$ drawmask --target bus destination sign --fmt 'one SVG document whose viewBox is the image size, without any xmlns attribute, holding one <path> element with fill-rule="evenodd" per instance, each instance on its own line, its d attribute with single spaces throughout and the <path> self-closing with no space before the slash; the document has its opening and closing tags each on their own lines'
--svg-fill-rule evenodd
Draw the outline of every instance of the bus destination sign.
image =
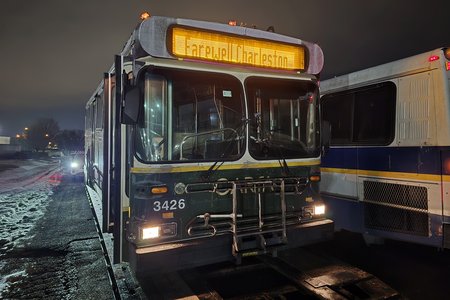
<svg viewBox="0 0 450 300">
<path fill-rule="evenodd" d="M 304 47 L 275 41 L 261 40 L 248 37 L 242 37 L 219 32 L 206 31 L 204 30 L 173 26 L 171 29 L 172 43 L 169 45 L 172 55 L 181 58 L 186 58 L 209 61 L 248 65 L 258 67 L 289 70 L 305 70 L 305 51 Z"/>
</svg>

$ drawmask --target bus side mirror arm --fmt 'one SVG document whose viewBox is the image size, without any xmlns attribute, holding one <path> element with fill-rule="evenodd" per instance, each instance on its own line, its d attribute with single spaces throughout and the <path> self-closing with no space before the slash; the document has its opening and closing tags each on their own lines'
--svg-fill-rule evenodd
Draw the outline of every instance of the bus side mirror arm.
<svg viewBox="0 0 450 300">
<path fill-rule="evenodd" d="M 137 123 L 139 115 L 140 107 L 140 90 L 138 86 L 134 86 L 125 93 L 125 95 L 122 107 L 121 123 L 123 124 L 132 125 Z"/>
<path fill-rule="evenodd" d="M 328 151 L 330 147 L 331 133 L 331 125 L 329 121 L 322 121 L 322 125 L 321 144 L 321 155 L 324 156 Z"/>
</svg>

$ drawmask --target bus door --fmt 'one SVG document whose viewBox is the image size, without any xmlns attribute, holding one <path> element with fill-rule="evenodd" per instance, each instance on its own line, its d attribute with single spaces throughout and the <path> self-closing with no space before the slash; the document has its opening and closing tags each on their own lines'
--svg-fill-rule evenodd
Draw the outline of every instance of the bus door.
<svg viewBox="0 0 450 300">
<path fill-rule="evenodd" d="M 124 175 L 124 162 L 125 158 L 123 154 L 124 143 L 123 139 L 125 136 L 123 124 L 121 125 L 119 116 L 122 97 L 122 88 L 118 91 L 121 84 L 116 75 L 116 73 L 105 73 L 104 106 L 105 113 L 104 116 L 104 141 L 103 156 L 104 160 L 103 169 L 105 176 L 102 186 L 102 203 L 103 215 L 102 230 L 113 234 L 113 263 L 118 263 L 122 262 L 123 219 L 122 210 L 123 193 Z M 118 56 L 118 61 L 122 58 Z"/>
<path fill-rule="evenodd" d="M 103 232 L 111 232 L 114 224 L 114 205 L 111 200 L 111 191 L 112 185 L 111 178 L 113 153 L 114 137 L 112 129 L 114 128 L 113 122 L 114 122 L 113 114 L 114 106 L 113 106 L 115 95 L 115 76 L 109 73 L 105 73 L 104 82 L 104 109 L 103 152 L 103 169 L 104 179 L 102 185 L 102 209 L 103 213 L 102 228 Z"/>
</svg>

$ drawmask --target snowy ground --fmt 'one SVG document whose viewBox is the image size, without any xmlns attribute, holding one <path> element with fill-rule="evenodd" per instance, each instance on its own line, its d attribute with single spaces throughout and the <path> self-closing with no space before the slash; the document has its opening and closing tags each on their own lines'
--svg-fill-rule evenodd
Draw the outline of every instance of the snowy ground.
<svg viewBox="0 0 450 300">
<path fill-rule="evenodd" d="M 0 161 L 0 258 L 13 248 L 18 247 L 31 238 L 28 234 L 35 224 L 37 220 L 43 216 L 46 210 L 48 203 L 48 199 L 52 192 L 52 187 L 59 184 L 57 173 L 59 167 L 59 163 L 52 161 L 31 161 Z"/>
<path fill-rule="evenodd" d="M 103 257 L 91 210 L 85 194 L 84 185 L 79 181 L 75 181 L 62 174 L 59 160 L 0 160 L 0 299 L 112 299 L 113 297 L 105 263 Z"/>
<path fill-rule="evenodd" d="M 32 238 L 29 234 L 37 222 L 45 213 L 48 204 L 48 200 L 52 193 L 52 188 L 60 183 L 58 175 L 59 165 L 59 161 L 29 160 L 4 160 L 0 162 L 0 270 L 5 270 L 7 261 L 2 259 L 14 250 L 25 246 L 27 242 Z M 0 288 L 0 298 L 2 298 L 2 291 L 9 286 L 10 283 L 18 280 L 27 275 L 25 270 L 9 270 L 10 274 L 5 274 L 1 271 Z"/>
</svg>

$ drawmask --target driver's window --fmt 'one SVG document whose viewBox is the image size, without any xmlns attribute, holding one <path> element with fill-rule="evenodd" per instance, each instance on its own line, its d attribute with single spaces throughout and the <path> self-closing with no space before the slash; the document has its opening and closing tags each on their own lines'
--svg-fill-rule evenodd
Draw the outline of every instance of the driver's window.
<svg viewBox="0 0 450 300">
<path fill-rule="evenodd" d="M 244 152 L 245 138 L 244 108 L 242 86 L 236 78 L 228 75 L 211 73 L 165 69 L 151 69 L 145 74 L 144 93 L 144 109 L 137 132 L 135 146 L 136 154 L 141 160 L 150 162 L 165 161 L 213 160 L 222 159 L 236 159 Z"/>
<path fill-rule="evenodd" d="M 166 81 L 163 77 L 151 74 L 146 74 L 144 96 L 144 120 L 141 128 L 138 129 L 138 134 L 140 135 L 140 139 L 142 143 L 142 150 L 145 154 L 145 157 L 152 161 L 157 161 L 165 159 L 164 142 L 166 138 L 166 131 L 164 119 L 165 118 L 166 86 L 167 86 Z"/>
<path fill-rule="evenodd" d="M 175 92 L 173 95 L 173 121 L 174 127 L 173 142 L 173 146 L 174 159 L 186 160 L 191 159 L 203 159 L 212 158 L 220 156 L 220 148 L 212 146 L 233 137 L 236 132 L 226 127 L 234 128 L 239 120 L 239 113 L 237 116 L 235 110 L 224 110 L 224 106 L 229 105 L 232 107 L 236 105 L 232 96 L 234 92 L 228 88 L 223 86 L 220 82 L 195 82 L 177 81 L 173 83 L 173 88 Z M 231 124 L 226 121 L 230 120 Z"/>
</svg>

